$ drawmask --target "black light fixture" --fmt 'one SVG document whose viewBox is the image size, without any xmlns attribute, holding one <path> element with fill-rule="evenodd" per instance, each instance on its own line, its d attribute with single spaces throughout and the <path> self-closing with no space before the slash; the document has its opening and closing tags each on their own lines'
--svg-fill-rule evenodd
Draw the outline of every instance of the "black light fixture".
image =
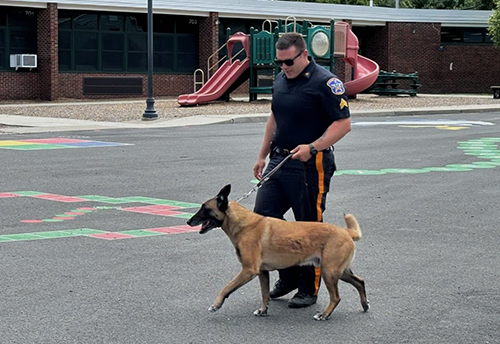
<svg viewBox="0 0 500 344">
<path fill-rule="evenodd" d="M 158 115 L 155 109 L 154 105 L 155 101 L 153 97 L 153 0 L 148 0 L 147 30 L 148 65 L 148 97 L 146 101 L 146 109 L 143 115 L 142 120 L 154 120 L 158 118 Z"/>
</svg>

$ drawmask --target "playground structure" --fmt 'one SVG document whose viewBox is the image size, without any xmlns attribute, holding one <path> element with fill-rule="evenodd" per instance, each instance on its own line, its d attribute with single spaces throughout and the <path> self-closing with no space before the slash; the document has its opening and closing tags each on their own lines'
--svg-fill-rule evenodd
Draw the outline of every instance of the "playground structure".
<svg viewBox="0 0 500 344">
<path fill-rule="evenodd" d="M 250 34 L 239 32 L 232 35 L 227 31 L 228 41 L 208 60 L 208 82 L 203 83 L 204 76 L 203 71 L 197 70 L 194 74 L 194 87 L 198 84 L 204 85 L 198 90 L 191 94 L 186 94 L 178 96 L 178 103 L 182 106 L 190 106 L 207 103 L 220 99 L 229 99 L 229 94 L 244 82 L 249 79 L 249 101 L 256 100 L 258 94 L 270 94 L 275 76 L 279 73 L 279 68 L 274 64 L 275 54 L 275 43 L 280 36 L 287 32 L 297 32 L 303 35 L 306 42 L 309 55 L 313 57 L 318 64 L 334 73 L 334 58 L 341 58 L 351 66 L 353 70 L 352 80 L 345 82 L 346 94 L 350 97 L 354 97 L 359 93 L 369 88 L 376 80 L 379 74 L 379 67 L 377 63 L 358 54 L 359 46 L 358 40 L 346 22 L 335 23 L 332 19 L 330 26 L 312 25 L 307 19 L 300 25 L 294 20 L 290 24 L 287 17 L 284 23 L 280 20 L 273 22 L 269 20 L 264 21 L 261 32 L 251 27 Z M 218 61 L 212 68 L 210 64 L 211 58 L 226 47 L 227 55 L 223 57 L 224 62 Z M 233 54 L 234 46 L 241 43 L 242 49 Z M 210 76 L 211 69 L 220 66 L 214 74 Z M 197 75 L 201 75 L 202 82 L 197 82 Z M 265 25 L 269 25 L 269 30 L 265 30 Z"/>
</svg>

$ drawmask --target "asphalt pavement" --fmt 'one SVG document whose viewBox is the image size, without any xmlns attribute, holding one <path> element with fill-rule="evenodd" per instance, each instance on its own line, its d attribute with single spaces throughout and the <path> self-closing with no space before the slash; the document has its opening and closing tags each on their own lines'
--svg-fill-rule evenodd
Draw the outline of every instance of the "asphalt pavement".
<svg viewBox="0 0 500 344">
<path fill-rule="evenodd" d="M 365 279 L 371 309 L 363 314 L 356 290 L 347 284 L 340 283 L 341 302 L 328 322 L 317 322 L 311 317 L 329 301 L 323 285 L 316 305 L 305 309 L 289 310 L 286 302 L 291 295 L 270 303 L 269 317 L 259 318 L 251 314 L 259 306 L 260 292 L 256 279 L 230 296 L 222 308 L 212 315 L 206 311 L 221 288 L 238 272 L 239 266 L 233 247 L 220 229 L 201 235 L 184 227 L 186 218 L 227 183 L 233 184 L 231 199 L 237 199 L 254 185 L 251 170 L 266 126 L 261 120 L 250 124 L 245 116 L 239 124 L 196 125 L 192 123 L 168 127 L 112 128 L 77 126 L 71 131 L 63 127 L 1 127 L 5 129 L 39 129 L 39 132 L 4 132 L 0 138 L 1 167 L 0 192 L 1 221 L 0 234 L 0 342 L 16 344 L 43 343 L 111 343 L 121 344 L 182 343 L 498 343 L 500 279 L 498 195 L 500 188 L 499 111 L 446 113 L 353 117 L 353 129 L 335 148 L 338 170 L 333 178 L 324 221 L 341 224 L 344 211 L 356 214 L 364 235 L 358 243 L 353 270 Z M 251 210 L 254 195 L 241 202 Z M 136 125 L 158 125 L 152 121 Z"/>
</svg>

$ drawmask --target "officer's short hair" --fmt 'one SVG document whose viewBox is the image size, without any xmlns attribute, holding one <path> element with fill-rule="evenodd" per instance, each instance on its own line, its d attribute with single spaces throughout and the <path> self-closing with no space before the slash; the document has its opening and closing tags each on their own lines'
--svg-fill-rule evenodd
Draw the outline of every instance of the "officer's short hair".
<svg viewBox="0 0 500 344">
<path fill-rule="evenodd" d="M 290 33 L 286 33 L 279 38 L 274 47 L 278 50 L 285 50 L 293 46 L 297 47 L 297 51 L 302 51 L 306 50 L 306 43 L 303 37 L 299 33 L 291 32 Z"/>
</svg>

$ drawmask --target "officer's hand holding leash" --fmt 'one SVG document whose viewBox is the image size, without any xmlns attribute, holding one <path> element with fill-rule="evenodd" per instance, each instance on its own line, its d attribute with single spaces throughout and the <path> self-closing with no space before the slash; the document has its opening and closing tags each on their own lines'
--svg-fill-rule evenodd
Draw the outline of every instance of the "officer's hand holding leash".
<svg viewBox="0 0 500 344">
<path fill-rule="evenodd" d="M 315 155 L 316 150 L 312 144 L 306 145 L 308 144 L 302 144 L 297 146 L 297 147 L 290 151 L 293 155 L 292 154 L 292 159 L 301 161 L 302 162 L 306 162 L 311 158 L 314 153 Z"/>
</svg>

